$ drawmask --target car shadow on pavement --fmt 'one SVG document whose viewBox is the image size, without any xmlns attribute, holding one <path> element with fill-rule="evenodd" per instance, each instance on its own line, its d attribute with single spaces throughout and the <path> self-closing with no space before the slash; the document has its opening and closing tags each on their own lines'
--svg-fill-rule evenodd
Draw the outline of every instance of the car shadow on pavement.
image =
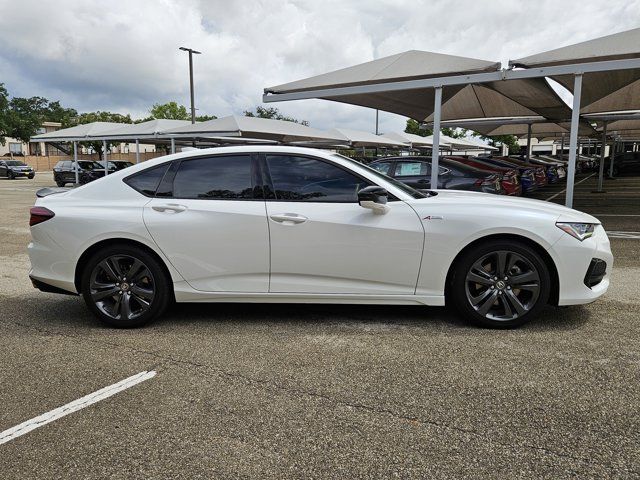
<svg viewBox="0 0 640 480">
<path fill-rule="evenodd" d="M 461 334 L 466 335 L 479 329 L 458 316 L 453 309 L 442 307 L 370 305 L 303 304 L 238 303 L 186 303 L 174 305 L 158 320 L 153 324 L 156 329 L 164 325 L 178 328 L 182 325 L 203 325 L 207 323 L 244 325 L 251 326 L 258 324 L 295 324 L 299 327 L 306 325 L 340 325 L 377 326 L 381 325 L 410 327 L 436 331 L 446 330 L 450 333 L 456 330 Z M 101 324 L 88 310 L 80 297 L 43 294 L 36 301 L 26 301 L 20 297 L 0 297 L 4 313 L 4 322 L 44 329 L 50 328 L 69 328 L 73 330 L 86 330 L 110 328 Z M 582 328 L 590 322 L 590 309 L 584 306 L 562 307 L 547 307 L 538 318 L 521 327 L 520 331 L 572 330 Z"/>
</svg>

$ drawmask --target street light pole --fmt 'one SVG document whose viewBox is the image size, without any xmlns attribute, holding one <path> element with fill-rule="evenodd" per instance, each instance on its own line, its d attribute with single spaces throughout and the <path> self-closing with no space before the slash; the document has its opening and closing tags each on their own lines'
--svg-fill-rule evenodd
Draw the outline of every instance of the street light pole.
<svg viewBox="0 0 640 480">
<path fill-rule="evenodd" d="M 194 94 L 193 69 L 193 54 L 201 54 L 201 52 L 185 47 L 179 47 L 179 50 L 186 51 L 189 53 L 189 67 L 190 89 L 190 98 L 191 104 L 190 102 L 191 112 L 191 123 L 194 124 L 195 122 L 195 117 Z"/>
</svg>

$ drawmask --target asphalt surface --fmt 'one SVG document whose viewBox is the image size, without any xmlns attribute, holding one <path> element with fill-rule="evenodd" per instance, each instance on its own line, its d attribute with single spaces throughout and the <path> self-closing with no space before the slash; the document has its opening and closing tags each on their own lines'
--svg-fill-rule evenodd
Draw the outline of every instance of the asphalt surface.
<svg viewBox="0 0 640 480">
<path fill-rule="evenodd" d="M 611 238 L 616 261 L 612 286 L 604 298 L 589 306 L 547 309 L 540 319 L 516 331 L 496 331 L 471 328 L 444 309 L 412 307 L 284 305 L 178 305 L 162 320 L 144 329 L 123 332 L 104 328 L 90 315 L 79 298 L 40 293 L 32 288 L 27 277 L 28 210 L 38 187 L 52 184 L 50 174 L 38 174 L 35 180 L 0 181 L 0 432 L 139 372 L 155 369 L 156 377 L 0 445 L 0 479 L 51 478 L 543 478 L 640 478 L 640 239 Z M 592 199 L 593 177 L 578 185 L 576 207 L 599 215 L 607 230 L 640 232 L 640 177 L 606 182 L 609 194 Z M 563 188 L 555 186 L 537 194 L 551 196 Z"/>
</svg>

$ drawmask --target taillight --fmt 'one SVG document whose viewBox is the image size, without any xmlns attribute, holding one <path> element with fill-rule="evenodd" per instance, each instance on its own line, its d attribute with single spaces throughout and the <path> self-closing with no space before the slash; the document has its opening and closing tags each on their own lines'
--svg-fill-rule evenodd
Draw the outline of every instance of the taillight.
<svg viewBox="0 0 640 480">
<path fill-rule="evenodd" d="M 44 207 L 35 206 L 30 209 L 30 218 L 29 225 L 32 226 L 36 225 L 52 218 L 56 215 L 54 212 Z"/>
</svg>

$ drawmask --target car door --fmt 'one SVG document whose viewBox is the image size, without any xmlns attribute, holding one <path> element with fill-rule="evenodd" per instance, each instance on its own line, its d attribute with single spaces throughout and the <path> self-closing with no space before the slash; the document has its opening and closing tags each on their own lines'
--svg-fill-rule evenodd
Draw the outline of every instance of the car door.
<svg viewBox="0 0 640 480">
<path fill-rule="evenodd" d="M 300 155 L 267 154 L 264 158 L 264 168 L 266 179 L 266 204 L 271 243 L 271 263 L 270 292 L 280 293 L 347 294 L 414 294 L 424 244 L 424 231 L 421 220 L 413 209 L 402 201 L 390 201 L 390 212 L 381 215 L 359 206 L 356 191 L 372 183 L 343 167 L 324 159 Z"/>
<path fill-rule="evenodd" d="M 195 290 L 210 292 L 267 292 L 269 277 L 269 236 L 262 187 L 257 180 L 257 159 L 247 154 L 235 155 L 228 154 L 183 159 L 175 162 L 165 176 L 156 195 L 144 208 L 144 221 L 153 239 L 175 268 Z"/>
<path fill-rule="evenodd" d="M 77 168 L 75 162 L 69 161 L 64 161 L 62 172 L 62 175 L 65 182 L 75 183 L 75 173 L 74 169 Z"/>
<path fill-rule="evenodd" d="M 7 176 L 8 171 L 6 162 L 1 160 L 0 161 L 0 176 Z"/>
</svg>

